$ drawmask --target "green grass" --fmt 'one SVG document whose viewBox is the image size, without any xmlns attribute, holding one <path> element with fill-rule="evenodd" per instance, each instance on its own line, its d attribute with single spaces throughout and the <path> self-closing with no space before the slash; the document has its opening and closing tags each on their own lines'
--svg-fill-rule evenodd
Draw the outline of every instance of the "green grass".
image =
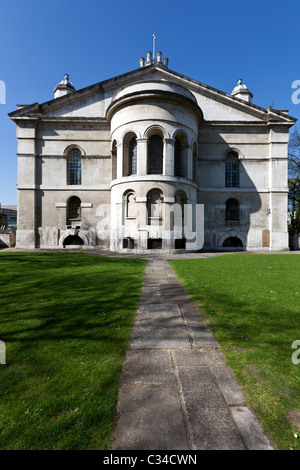
<svg viewBox="0 0 300 470">
<path fill-rule="evenodd" d="M 294 438 L 293 431 L 299 431 L 300 403 L 300 364 L 296 365 L 292 361 L 292 355 L 295 351 L 292 347 L 293 342 L 300 339 L 300 257 L 296 255 L 275 255 L 227 254 L 220 257 L 192 260 L 169 261 L 191 297 L 198 305 L 202 321 L 206 322 L 220 344 L 223 353 L 246 397 L 248 406 L 256 413 L 265 429 L 274 441 L 278 449 L 300 449 L 299 440 Z"/>
<path fill-rule="evenodd" d="M 79 253 L 0 253 L 0 339 L 6 343 L 6 365 L 0 365 L 0 449 L 107 449 L 111 443 L 110 435 L 114 426 L 116 401 L 120 375 L 139 298 L 145 262 L 137 259 L 119 259 L 96 257 Z"/>
</svg>

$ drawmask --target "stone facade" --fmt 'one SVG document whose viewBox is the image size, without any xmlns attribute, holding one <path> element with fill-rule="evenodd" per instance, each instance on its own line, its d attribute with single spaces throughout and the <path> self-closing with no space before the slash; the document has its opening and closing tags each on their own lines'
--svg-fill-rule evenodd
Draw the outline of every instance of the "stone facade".
<svg viewBox="0 0 300 470">
<path fill-rule="evenodd" d="M 228 250 L 232 249 L 263 250 L 288 250 L 287 213 L 287 150 L 290 127 L 297 121 L 284 110 L 264 109 L 252 104 L 252 94 L 240 80 L 230 95 L 170 70 L 166 59 L 159 52 L 155 61 L 148 52 L 147 59 L 140 58 L 140 68 L 122 75 L 76 91 L 67 74 L 54 91 L 54 99 L 44 103 L 18 107 L 9 117 L 16 123 L 18 144 L 18 215 L 17 248 L 63 248 L 80 245 L 84 247 L 141 252 L 151 250 Z"/>
</svg>

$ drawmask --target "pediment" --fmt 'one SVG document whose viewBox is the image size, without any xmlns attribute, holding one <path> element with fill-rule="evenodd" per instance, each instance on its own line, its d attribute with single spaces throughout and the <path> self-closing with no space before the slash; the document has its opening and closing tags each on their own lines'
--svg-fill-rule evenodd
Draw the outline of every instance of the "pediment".
<svg viewBox="0 0 300 470">
<path fill-rule="evenodd" d="M 260 122 L 275 122 L 291 126 L 295 123 L 296 119 L 281 111 L 270 109 L 265 109 L 221 91 L 171 70 L 161 65 L 153 64 L 95 84 L 76 91 L 75 93 L 56 98 L 41 104 L 37 103 L 23 107 L 9 114 L 12 119 L 33 118 L 48 119 L 46 118 L 69 119 L 87 118 L 94 119 L 105 119 L 107 109 L 110 105 L 114 96 L 125 87 L 145 81 L 170 82 L 185 88 L 194 96 L 206 122 L 219 123 L 225 122 L 229 123 L 242 122 L 248 123 Z"/>
</svg>

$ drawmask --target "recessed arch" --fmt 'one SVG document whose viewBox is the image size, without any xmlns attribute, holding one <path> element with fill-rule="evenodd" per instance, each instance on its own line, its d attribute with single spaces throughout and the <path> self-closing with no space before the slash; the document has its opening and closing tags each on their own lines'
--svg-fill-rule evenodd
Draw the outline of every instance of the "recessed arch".
<svg viewBox="0 0 300 470">
<path fill-rule="evenodd" d="M 72 225 L 73 222 L 77 222 L 81 221 L 81 199 L 77 196 L 72 196 L 67 199 L 67 211 L 66 217 L 67 215 L 67 222 L 66 220 L 67 225 Z"/>
<path fill-rule="evenodd" d="M 129 132 L 124 136 L 123 143 L 123 176 L 129 176 L 137 173 L 137 135 L 133 132 Z"/>
<path fill-rule="evenodd" d="M 130 189 L 127 189 L 123 194 L 123 224 L 125 224 L 127 219 L 135 219 L 136 217 L 136 194 L 134 190 Z"/>
<path fill-rule="evenodd" d="M 187 144 L 188 142 L 186 134 L 182 130 L 177 130 L 174 134 L 174 176 L 181 177 L 187 177 L 187 162 L 188 158 L 187 151 Z"/>
<path fill-rule="evenodd" d="M 64 149 L 63 155 L 66 156 L 68 156 L 71 151 L 76 149 L 79 150 L 82 156 L 86 156 L 86 152 L 85 151 L 82 147 L 77 144 L 72 144 L 68 146 Z"/>
<path fill-rule="evenodd" d="M 157 188 L 152 188 L 147 194 L 147 221 L 148 225 L 162 225 L 163 221 L 163 192 Z"/>
<path fill-rule="evenodd" d="M 84 244 L 84 242 L 82 238 L 78 235 L 68 235 L 65 239 L 63 243 L 63 247 L 75 245 L 78 246 L 83 246 Z"/>
<path fill-rule="evenodd" d="M 240 218 L 240 214 L 239 201 L 235 198 L 230 198 L 226 201 L 225 218 L 225 223 L 226 225 L 239 224 Z"/>
<path fill-rule="evenodd" d="M 223 247 L 223 245 L 226 239 L 231 238 L 237 238 L 241 241 L 242 245 L 243 246 L 239 248 L 242 250 L 245 250 L 247 245 L 247 234 L 236 230 L 230 230 L 224 234 L 218 239 L 217 248 L 218 249 L 228 251 L 233 248 L 231 247 Z M 226 243 L 230 243 L 233 241 L 227 241 Z"/>
<path fill-rule="evenodd" d="M 153 133 L 148 137 L 147 154 L 147 174 L 156 174 L 163 175 L 164 145 L 163 137 L 157 133 Z"/>
<path fill-rule="evenodd" d="M 117 177 L 117 141 L 114 139 L 112 143 L 111 152 L 111 166 L 112 176 L 112 180 L 115 180 Z"/>
<path fill-rule="evenodd" d="M 164 139 L 166 139 L 170 137 L 168 133 L 163 126 L 162 126 L 155 124 L 150 126 L 145 130 L 143 138 L 148 138 L 155 134 L 159 135 Z"/>
<path fill-rule="evenodd" d="M 78 236 L 83 241 L 83 245 L 85 246 L 89 246 L 89 241 L 85 234 L 79 229 L 68 229 L 62 234 L 59 240 L 59 246 L 62 247 L 69 246 L 65 244 L 65 240 L 70 236 Z"/>
<path fill-rule="evenodd" d="M 230 236 L 225 239 L 222 245 L 222 248 L 237 250 L 243 249 L 243 244 L 242 240 L 238 237 L 234 236 Z"/>
</svg>

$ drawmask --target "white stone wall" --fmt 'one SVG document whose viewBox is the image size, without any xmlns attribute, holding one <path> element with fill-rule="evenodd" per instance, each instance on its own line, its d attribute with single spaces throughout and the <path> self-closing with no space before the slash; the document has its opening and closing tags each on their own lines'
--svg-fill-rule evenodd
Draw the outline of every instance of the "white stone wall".
<svg viewBox="0 0 300 470">
<path fill-rule="evenodd" d="M 176 234 L 172 225 L 172 208 L 176 192 L 183 191 L 189 204 L 203 206 L 204 249 L 221 249 L 227 237 L 238 237 L 247 250 L 288 250 L 287 217 L 287 150 L 289 125 L 281 117 L 276 124 L 267 123 L 270 111 L 264 110 L 171 72 L 150 66 L 140 73 L 136 71 L 94 87 L 42 104 L 38 114 L 32 113 L 16 119 L 18 144 L 18 220 L 17 247 L 63 247 L 65 238 L 77 230 L 86 247 L 98 247 L 122 250 L 124 237 L 135 239 L 135 250 L 147 250 L 147 238 L 164 238 L 162 249 L 173 250 Z M 149 136 L 158 131 L 164 138 L 164 162 L 162 175 L 147 175 L 147 144 Z M 163 196 L 163 222 L 161 227 L 150 227 L 147 222 L 147 193 L 154 188 L 161 189 Z M 137 174 L 127 177 L 123 175 L 124 139 L 130 131 L 137 136 Z M 67 185 L 67 154 L 72 145 L 82 151 L 82 184 L 73 186 Z M 230 148 L 238 153 L 240 165 L 239 188 L 225 188 L 225 157 Z M 81 199 L 81 219 L 78 223 L 80 229 L 67 227 L 67 200 L 75 195 Z M 178 132 L 185 136 L 183 155 L 184 177 L 174 177 L 174 142 Z M 226 200 L 236 198 L 240 205 L 240 222 L 236 225 L 225 225 Z M 124 220 L 124 194 L 131 189 L 136 196 L 136 218 Z M 117 179 L 112 179 L 112 142 L 117 146 Z M 194 174 L 193 153 L 194 145 L 197 149 L 196 175 Z M 186 249 L 194 249 L 196 245 L 188 241 Z"/>
</svg>

